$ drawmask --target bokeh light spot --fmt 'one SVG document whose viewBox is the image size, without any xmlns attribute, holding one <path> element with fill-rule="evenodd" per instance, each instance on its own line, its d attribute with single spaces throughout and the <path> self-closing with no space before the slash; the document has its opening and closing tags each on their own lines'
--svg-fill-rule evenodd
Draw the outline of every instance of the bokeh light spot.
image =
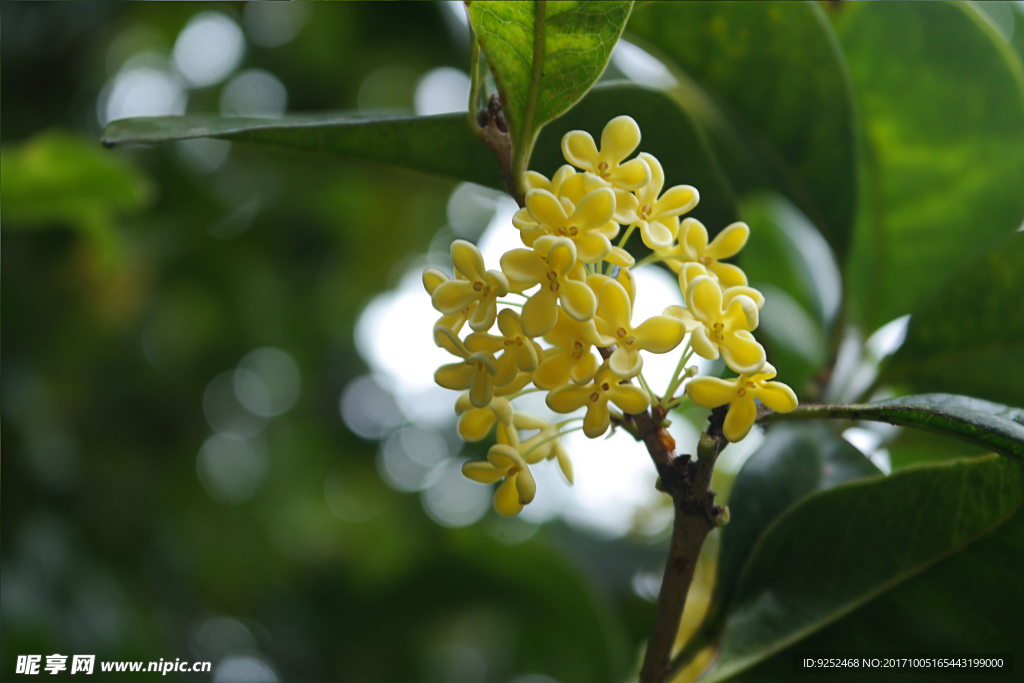
<svg viewBox="0 0 1024 683">
<path fill-rule="evenodd" d="M 254 448 L 249 442 L 236 436 L 218 434 L 208 438 L 200 450 L 197 460 L 197 469 L 201 483 L 212 499 L 222 504 L 237 504 L 251 498 L 258 488 L 266 473 L 267 467 L 267 458 L 261 444 Z"/>
<path fill-rule="evenodd" d="M 179 72 L 193 87 L 202 88 L 221 82 L 231 74 L 242 60 L 245 46 L 242 31 L 234 21 L 222 14 L 215 12 L 205 12 L 195 15 L 182 30 L 175 43 L 173 50 L 174 63 Z"/>
</svg>

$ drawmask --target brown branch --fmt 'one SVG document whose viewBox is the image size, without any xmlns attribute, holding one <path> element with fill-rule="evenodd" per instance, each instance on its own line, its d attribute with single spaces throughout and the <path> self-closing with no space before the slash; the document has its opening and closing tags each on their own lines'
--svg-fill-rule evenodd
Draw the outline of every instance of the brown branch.
<svg viewBox="0 0 1024 683">
<path fill-rule="evenodd" d="M 635 426 L 634 437 L 643 442 L 659 473 L 661 489 L 673 498 L 674 518 L 669 554 L 663 578 L 654 621 L 640 677 L 640 683 L 666 683 L 670 672 L 672 653 L 699 555 L 707 534 L 727 519 L 727 510 L 714 504 L 715 494 L 709 489 L 715 461 L 727 444 L 721 430 L 728 406 L 712 410 L 707 431 L 702 435 L 697 449 L 697 459 L 675 453 L 675 442 L 665 427 L 665 411 L 655 404 L 651 410 L 625 417 Z M 606 360 L 611 354 L 613 348 L 602 348 L 598 350 Z"/>
<path fill-rule="evenodd" d="M 487 108 L 479 111 L 477 115 L 477 122 L 482 130 L 481 138 L 492 150 L 499 164 L 507 192 L 513 197 L 520 207 L 525 206 L 525 197 L 518 192 L 516 180 L 512 169 L 513 159 L 513 149 L 507 126 L 503 116 L 501 103 L 498 94 L 494 93 L 490 98 Z"/>
</svg>

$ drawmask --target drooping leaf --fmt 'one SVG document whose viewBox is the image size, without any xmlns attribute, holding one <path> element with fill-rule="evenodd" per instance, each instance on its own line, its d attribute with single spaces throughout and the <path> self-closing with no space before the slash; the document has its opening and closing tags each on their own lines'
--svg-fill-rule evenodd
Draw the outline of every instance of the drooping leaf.
<svg viewBox="0 0 1024 683">
<path fill-rule="evenodd" d="M 1013 515 L 1024 500 L 1024 472 L 1018 463 L 994 456 L 905 469 L 888 477 L 855 482 L 810 496 L 781 515 L 762 535 L 743 571 L 727 619 L 719 662 L 703 681 L 723 681 L 788 648 L 906 582 L 992 532 Z"/>
<path fill-rule="evenodd" d="M 552 2 L 527 0 L 520 2 L 467 2 L 469 20 L 494 76 L 516 153 L 527 161 L 537 132 L 549 121 L 564 113 L 584 96 L 604 70 L 631 11 L 632 1 L 588 1 Z"/>
<path fill-rule="evenodd" d="M 491 150 L 471 132 L 464 114 L 447 114 L 432 116 L 370 119 L 338 114 L 290 115 L 279 119 L 226 118 L 208 115 L 196 115 L 123 119 L 108 124 L 101 139 L 108 146 L 132 143 L 155 143 L 194 138 L 209 137 L 255 142 L 293 149 L 330 153 L 352 159 L 380 163 L 497 188 L 504 188 L 498 165 Z"/>
<path fill-rule="evenodd" d="M 917 303 L 942 283 L 953 269 L 1021 225 L 1024 214 L 1024 77 L 1019 57 L 970 3 L 855 3 L 845 4 L 835 13 L 837 30 L 848 61 L 862 119 L 866 177 L 848 276 L 849 299 L 854 318 L 871 330 L 914 309 Z"/>
<path fill-rule="evenodd" d="M 842 419 L 875 421 L 910 427 L 948 436 L 1024 462 L 1024 410 L 964 396 L 945 394 L 922 394 L 866 404 L 833 404 L 825 405 L 803 404 L 792 412 L 783 414 L 768 412 L 758 420 Z"/>
<path fill-rule="evenodd" d="M 958 270 L 926 301 L 912 315 L 904 344 L 890 360 L 882 374 L 885 380 L 908 383 L 916 391 L 954 391 L 1024 407 L 1024 257 L 1024 233 L 1016 231 Z"/>
<path fill-rule="evenodd" d="M 729 496 L 730 521 L 722 531 L 713 603 L 704 627 L 714 632 L 720 628 L 728 604 L 732 601 L 742 569 L 763 532 L 781 513 L 808 495 L 850 481 L 880 474 L 879 470 L 858 450 L 824 424 L 779 425 L 770 430 L 764 443 L 747 461 L 737 475 Z"/>
<path fill-rule="evenodd" d="M 59 130 L 42 133 L 22 144 L 4 148 L 0 155 L 3 172 L 0 176 L 0 192 L 3 196 L 2 219 L 5 229 L 12 229 L 59 225 L 77 229 L 96 246 L 101 259 L 110 262 L 117 254 L 116 218 L 144 207 L 151 194 L 151 187 L 142 174 L 124 159 L 108 153 L 93 141 Z"/>
<path fill-rule="evenodd" d="M 792 200 L 814 223 L 841 259 L 850 240 L 856 203 L 857 162 L 854 111 L 848 78 L 828 21 L 816 3 L 769 3 L 688 2 L 684 3 L 650 3 L 637 8 L 628 25 L 628 36 L 682 71 L 680 95 L 710 131 L 729 180 L 740 192 L 760 188 L 775 188 Z"/>
<path fill-rule="evenodd" d="M 576 107 L 541 131 L 530 168 L 549 176 L 566 162 L 562 155 L 560 143 L 562 136 L 571 130 L 585 130 L 598 139 L 605 124 L 614 116 L 629 115 L 636 120 L 642 132 L 642 140 L 638 151 L 650 151 L 661 161 L 665 174 L 665 188 L 684 183 L 696 187 L 700 194 L 699 204 L 686 215 L 696 217 L 707 225 L 709 232 L 713 234 L 739 218 L 734 197 L 703 137 L 690 116 L 671 98 L 663 93 L 627 83 L 610 83 L 596 86 Z"/>
</svg>

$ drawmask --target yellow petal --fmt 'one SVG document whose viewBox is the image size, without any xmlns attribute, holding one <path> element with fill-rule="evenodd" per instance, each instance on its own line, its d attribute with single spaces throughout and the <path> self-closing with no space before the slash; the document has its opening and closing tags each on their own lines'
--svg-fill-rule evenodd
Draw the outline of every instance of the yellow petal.
<svg viewBox="0 0 1024 683">
<path fill-rule="evenodd" d="M 684 262 L 680 264 L 679 277 L 680 287 L 681 291 L 685 293 L 688 289 L 689 285 L 697 276 L 710 276 L 707 270 L 702 264 L 695 262 Z"/>
<path fill-rule="evenodd" d="M 514 227 L 521 230 L 528 228 L 536 228 L 538 224 L 536 220 L 531 216 L 528 209 L 524 207 L 520 209 L 513 215 L 512 222 Z"/>
<path fill-rule="evenodd" d="M 796 408 L 798 404 L 797 397 L 791 388 L 780 382 L 764 382 L 762 386 L 753 390 L 753 395 L 771 410 L 782 413 L 790 412 Z"/>
<path fill-rule="evenodd" d="M 513 425 L 518 429 L 530 430 L 535 429 L 541 430 L 546 429 L 554 429 L 554 426 L 545 420 L 530 414 L 524 413 L 516 413 L 513 419 Z"/>
<path fill-rule="evenodd" d="M 569 372 L 574 360 L 568 352 L 563 351 L 549 357 L 537 367 L 534 376 L 534 383 L 538 388 L 550 391 L 569 382 Z"/>
<path fill-rule="evenodd" d="M 719 260 L 731 257 L 738 253 L 746 243 L 750 232 L 749 228 L 745 223 L 737 222 L 728 226 L 718 234 L 715 238 L 707 247 L 704 254 L 713 259 Z"/>
<path fill-rule="evenodd" d="M 686 327 L 679 318 L 668 316 L 653 316 L 636 328 L 633 333 L 635 338 L 634 345 L 638 348 L 657 354 L 665 353 L 677 347 L 686 333 Z"/>
<path fill-rule="evenodd" d="M 619 164 L 635 150 L 641 141 L 641 133 L 639 127 L 631 117 L 623 115 L 614 118 L 608 122 L 602 132 L 601 141 L 601 159 L 612 165 Z"/>
<path fill-rule="evenodd" d="M 485 269 L 483 257 L 475 245 L 464 240 L 455 240 L 451 246 L 451 256 L 455 269 L 472 281 L 483 280 Z"/>
<path fill-rule="evenodd" d="M 439 323 L 433 327 L 433 337 L 436 345 L 455 355 L 465 358 L 471 354 L 453 330 Z"/>
<path fill-rule="evenodd" d="M 650 168 L 644 160 L 637 158 L 626 162 L 613 169 L 609 174 L 608 178 L 615 187 L 625 190 L 636 190 L 641 188 L 650 181 L 651 173 Z"/>
<path fill-rule="evenodd" d="M 512 446 L 499 443 L 491 446 L 488 450 L 487 458 L 490 463 L 496 467 L 504 470 L 525 464 L 517 450 Z"/>
<path fill-rule="evenodd" d="M 511 384 L 501 387 L 495 387 L 495 396 L 509 396 L 518 392 L 527 386 L 532 381 L 534 373 L 526 372 L 520 372 L 516 379 Z"/>
<path fill-rule="evenodd" d="M 578 259 L 585 263 L 595 263 L 603 259 L 611 252 L 613 247 L 608 237 L 597 231 L 590 231 L 582 234 L 576 239 Z"/>
<path fill-rule="evenodd" d="M 435 372 L 434 378 L 436 383 L 444 388 L 461 391 L 469 388 L 477 373 L 476 368 L 464 362 L 458 362 L 458 363 L 446 364 L 439 367 Z"/>
<path fill-rule="evenodd" d="M 618 384 L 611 387 L 607 394 L 610 400 L 627 414 L 638 414 L 645 411 L 650 406 L 650 398 L 646 391 L 638 387 L 626 384 Z"/>
<path fill-rule="evenodd" d="M 519 471 L 515 477 L 515 484 L 518 494 L 519 502 L 524 505 L 529 504 L 534 499 L 536 492 L 536 482 L 528 466 L 524 465 Z"/>
<path fill-rule="evenodd" d="M 602 287 L 600 294 L 600 316 L 613 330 L 624 329 L 623 337 L 630 332 L 631 326 L 632 305 L 626 291 L 616 280 L 608 280 Z"/>
<path fill-rule="evenodd" d="M 469 319 L 469 324 L 472 329 L 477 332 L 486 332 L 492 327 L 497 313 L 496 301 L 494 298 L 488 297 L 486 301 L 482 301 L 478 307 L 473 312 Z"/>
<path fill-rule="evenodd" d="M 584 434 L 590 438 L 596 438 L 604 434 L 607 430 L 610 424 L 610 414 L 608 409 L 606 400 L 600 400 L 595 403 L 588 404 L 588 409 L 584 418 L 583 427 Z"/>
<path fill-rule="evenodd" d="M 708 276 L 698 276 L 690 281 L 686 294 L 687 307 L 697 319 L 707 322 L 717 322 L 722 316 L 722 292 L 718 284 Z"/>
<path fill-rule="evenodd" d="M 673 305 L 668 307 L 663 311 L 663 315 L 677 319 L 683 324 L 685 332 L 689 333 L 702 326 L 702 323 L 698 322 L 688 310 L 680 306 Z"/>
<path fill-rule="evenodd" d="M 494 508 L 501 516 L 510 517 L 519 514 L 523 507 L 519 500 L 519 494 L 516 488 L 515 481 L 515 477 L 508 477 L 496 490 L 493 499 Z"/>
<path fill-rule="evenodd" d="M 443 283 L 449 280 L 448 276 L 443 272 L 435 268 L 427 268 L 423 273 L 422 280 L 427 293 L 432 295 L 435 290 Z"/>
<path fill-rule="evenodd" d="M 505 470 L 496 468 L 490 462 L 468 461 L 462 467 L 462 472 L 464 476 L 476 482 L 484 484 L 492 484 L 501 480 L 505 474 Z"/>
<path fill-rule="evenodd" d="M 457 430 L 461 438 L 468 442 L 476 442 L 482 440 L 487 437 L 496 420 L 494 413 L 490 410 L 486 409 L 470 409 L 462 414 L 459 419 L 457 425 Z"/>
<path fill-rule="evenodd" d="M 563 280 L 559 292 L 559 301 L 567 314 L 577 321 L 585 321 L 591 319 L 596 312 L 597 300 L 590 288 L 583 283 L 571 280 Z"/>
<path fill-rule="evenodd" d="M 651 178 L 647 185 L 642 188 L 638 191 L 639 198 L 642 198 L 644 204 L 654 204 L 662 190 L 664 186 L 664 173 L 663 168 L 659 161 L 652 155 L 643 151 L 637 156 L 647 163 L 651 171 Z"/>
<path fill-rule="evenodd" d="M 569 163 L 579 168 L 596 173 L 599 154 L 595 143 L 591 135 L 583 131 L 570 131 L 563 137 L 561 145 L 564 157 Z"/>
<path fill-rule="evenodd" d="M 517 363 L 517 354 L 511 347 L 502 353 L 497 359 L 497 371 L 494 376 L 494 382 L 495 386 L 503 386 L 509 384 L 515 380 L 518 375 L 519 371 Z"/>
<path fill-rule="evenodd" d="M 546 190 L 529 190 L 526 195 L 526 206 L 532 218 L 540 225 L 556 227 L 567 225 L 568 216 L 562 203 L 551 193 Z"/>
<path fill-rule="evenodd" d="M 723 425 L 723 434 L 729 442 L 737 442 L 741 440 L 748 434 L 754 423 L 756 416 L 756 406 L 749 394 L 746 398 L 739 399 L 731 404 Z"/>
<path fill-rule="evenodd" d="M 608 262 L 618 266 L 621 268 L 628 268 L 634 265 L 635 261 L 633 257 L 628 252 L 621 248 L 617 247 L 613 247 L 610 253 L 605 258 Z"/>
<path fill-rule="evenodd" d="M 715 408 L 729 403 L 737 397 L 736 393 L 737 389 L 736 382 L 713 377 L 700 377 L 692 380 L 687 384 L 685 392 L 696 405 L 705 408 Z"/>
<path fill-rule="evenodd" d="M 704 325 L 701 325 L 691 332 L 691 345 L 695 353 L 708 360 L 715 360 L 719 358 L 719 353 L 718 346 L 709 339 Z"/>
<path fill-rule="evenodd" d="M 636 293 L 636 282 L 635 277 L 629 268 L 620 268 L 619 272 L 616 279 L 623 287 L 626 291 L 629 297 L 631 304 L 635 303 Z"/>
<path fill-rule="evenodd" d="M 476 371 L 469 387 L 470 400 L 473 405 L 478 408 L 484 408 L 490 403 L 493 397 L 495 384 L 493 374 L 485 371 Z"/>
<path fill-rule="evenodd" d="M 500 421 L 506 424 L 511 424 L 514 416 L 514 411 L 509 401 L 503 398 L 497 397 L 492 400 L 489 408 Z"/>
<path fill-rule="evenodd" d="M 572 365 L 570 369 L 569 376 L 570 380 L 578 385 L 583 385 L 589 383 L 593 378 L 599 368 L 599 364 L 596 357 L 589 350 L 582 355 L 581 359 Z"/>
<path fill-rule="evenodd" d="M 751 287 L 743 285 L 736 285 L 723 290 L 723 301 L 727 311 L 731 303 L 732 299 L 738 296 L 742 295 L 747 297 L 754 301 L 757 309 L 763 308 L 765 299 L 762 293 Z M 719 265 L 727 265 L 725 264 L 716 264 Z"/>
<path fill-rule="evenodd" d="M 551 181 L 540 173 L 533 171 L 527 171 L 524 175 L 524 183 L 528 190 L 537 189 L 542 189 L 550 191 Z"/>
<path fill-rule="evenodd" d="M 688 252 L 692 259 L 703 255 L 708 245 L 708 234 L 706 229 L 698 220 L 691 218 L 684 220 L 680 227 L 680 235 L 685 234 L 685 244 Z"/>
<path fill-rule="evenodd" d="M 594 190 L 585 196 L 576 207 L 575 211 L 566 223 L 562 223 L 567 227 L 571 225 L 583 230 L 589 230 L 601 227 L 611 220 L 616 207 L 616 195 L 612 189 L 607 187 Z"/>
<path fill-rule="evenodd" d="M 652 220 L 639 222 L 642 239 L 645 245 L 652 250 L 663 248 L 670 246 L 674 240 L 674 236 L 668 227 L 657 221 Z"/>
<path fill-rule="evenodd" d="M 626 379 L 634 377 L 642 370 L 643 362 L 642 358 L 637 350 L 629 350 L 620 344 L 609 358 L 609 369 L 620 379 Z"/>
<path fill-rule="evenodd" d="M 541 337 L 552 329 L 557 321 L 558 310 L 557 303 L 557 294 L 546 287 L 542 285 L 541 289 L 528 299 L 522 308 L 521 320 L 524 334 L 529 337 Z"/>
<path fill-rule="evenodd" d="M 740 330 L 732 334 L 727 334 L 724 341 L 719 343 L 723 359 L 732 370 L 740 374 L 752 374 L 757 372 L 765 362 L 766 358 L 764 349 L 754 338 L 750 331 Z"/>
<path fill-rule="evenodd" d="M 615 187 L 615 210 L 613 215 L 613 219 L 615 223 L 627 225 L 638 222 L 639 218 L 636 212 L 639 205 L 638 200 L 634 194 Z"/>
<path fill-rule="evenodd" d="M 752 331 L 757 328 L 759 321 L 759 310 L 756 302 L 745 294 L 738 294 L 728 299 L 728 306 L 722 320 L 732 329 L 744 329 Z"/>
<path fill-rule="evenodd" d="M 571 459 L 560 439 L 556 439 L 553 443 L 552 452 L 557 461 L 559 466 L 569 485 L 574 484 L 574 473 Z"/>
<path fill-rule="evenodd" d="M 532 249 L 514 249 L 505 253 L 500 260 L 501 269 L 510 280 L 527 283 L 532 285 L 545 279 L 546 265 L 540 257 Z"/>
<path fill-rule="evenodd" d="M 679 185 L 671 188 L 659 199 L 653 207 L 653 215 L 660 216 L 678 216 L 692 209 L 699 201 L 699 192 L 694 188 L 687 185 Z"/>
<path fill-rule="evenodd" d="M 716 262 L 712 262 L 708 267 L 718 278 L 723 289 L 735 287 L 742 287 L 747 285 L 747 279 L 744 272 L 738 267 L 732 264 Z"/>
<path fill-rule="evenodd" d="M 450 280 L 439 284 L 434 290 L 431 296 L 431 302 L 434 308 L 442 313 L 448 314 L 455 313 L 464 309 L 471 303 L 481 297 L 479 292 L 475 291 L 472 283 L 464 280 Z"/>
<path fill-rule="evenodd" d="M 545 401 L 548 407 L 554 411 L 560 413 L 570 413 L 579 409 L 588 403 L 590 395 L 596 390 L 590 386 L 580 386 L 569 384 L 557 388 L 548 394 Z"/>
<path fill-rule="evenodd" d="M 460 394 L 456 402 L 454 408 L 457 415 L 473 409 L 469 399 L 468 391 Z"/>
<path fill-rule="evenodd" d="M 475 332 L 468 335 L 464 341 L 467 349 L 471 352 L 485 351 L 492 353 L 496 353 L 504 348 L 504 338 L 484 333 Z"/>
</svg>

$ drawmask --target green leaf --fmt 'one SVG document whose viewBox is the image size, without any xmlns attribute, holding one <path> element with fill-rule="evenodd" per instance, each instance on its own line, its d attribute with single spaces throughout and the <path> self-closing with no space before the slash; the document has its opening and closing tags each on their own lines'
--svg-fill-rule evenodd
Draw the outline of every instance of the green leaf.
<svg viewBox="0 0 1024 683">
<path fill-rule="evenodd" d="M 944 281 L 952 269 L 1021 225 L 1024 215 L 1024 79 L 1020 58 L 970 3 L 845 3 L 836 13 L 836 27 L 848 61 L 863 123 L 865 164 L 864 192 L 848 273 L 849 298 L 854 318 L 871 330 L 912 310 L 916 304 Z"/>
<path fill-rule="evenodd" d="M 279 119 L 225 118 L 207 115 L 137 118 L 114 121 L 107 126 L 102 137 L 103 144 L 113 146 L 129 143 L 155 143 L 194 138 L 207 137 L 255 142 L 293 149 L 331 153 L 355 160 L 370 161 L 497 188 L 504 188 L 499 168 L 491 150 L 472 133 L 463 114 L 448 114 L 433 116 L 370 119 L 338 114 L 290 115 Z"/>
<path fill-rule="evenodd" d="M 882 374 L 885 381 L 906 382 L 916 391 L 953 391 L 1024 407 L 1024 270 L 1024 233 L 1015 231 L 956 272 L 912 315 L 904 344 L 889 361 Z"/>
<path fill-rule="evenodd" d="M 856 203 L 857 158 L 854 112 L 847 74 L 829 23 L 816 3 L 749 3 L 688 2 L 684 3 L 650 3 L 638 9 L 630 19 L 627 36 L 681 71 L 681 98 L 710 130 L 729 179 L 740 192 L 760 188 L 775 188 L 792 200 L 816 225 L 836 253 L 842 258 L 850 240 Z"/>
<path fill-rule="evenodd" d="M 1024 410 L 964 396 L 945 394 L 922 394 L 866 404 L 832 405 L 803 404 L 790 413 L 765 413 L 758 420 L 794 420 L 819 418 L 879 421 L 937 433 L 975 445 L 1024 462 Z"/>
<path fill-rule="evenodd" d="M 1013 517 L 984 538 L 880 596 L 844 618 L 734 679 L 750 683 L 788 682 L 793 680 L 793 656 L 797 653 L 849 652 L 856 653 L 930 652 L 947 654 L 969 652 L 985 653 L 1018 652 L 1024 639 L 1024 584 L 1019 579 L 1018 567 L 1024 564 L 1024 512 L 1020 508 Z M 962 667 L 914 669 L 872 669 L 869 680 L 890 683 L 921 680 L 930 683 L 961 683 L 971 679 Z M 984 680 L 1019 681 L 1019 674 L 1004 671 L 987 673 Z"/>
<path fill-rule="evenodd" d="M 656 153 L 664 167 L 666 188 L 679 184 L 688 184 L 697 188 L 700 194 L 699 204 L 686 216 L 694 216 L 707 224 L 712 234 L 739 218 L 733 195 L 703 137 L 691 117 L 670 97 L 663 93 L 627 83 L 609 83 L 596 86 L 576 107 L 541 131 L 531 165 L 532 169 L 549 176 L 567 161 L 562 157 L 560 142 L 564 134 L 572 130 L 585 130 L 597 138 L 606 123 L 615 116 L 628 115 L 636 120 L 642 132 L 640 150 Z"/>
<path fill-rule="evenodd" d="M 808 497 L 784 513 L 765 531 L 744 568 L 727 620 L 718 664 L 703 681 L 724 681 L 789 647 L 916 576 L 996 529 L 1018 509 L 1024 498 L 1024 471 L 1017 463 L 995 456 L 906 469 L 889 476 L 847 484 Z"/>
<path fill-rule="evenodd" d="M 705 626 L 717 630 L 734 595 L 741 571 L 756 543 L 770 523 L 791 506 L 808 495 L 852 480 L 879 475 L 880 471 L 859 451 L 822 423 L 802 425 L 778 425 L 770 430 L 765 441 L 747 461 L 737 475 L 729 496 L 730 521 L 722 530 L 714 598 Z"/>
<path fill-rule="evenodd" d="M 16 146 L 5 146 L 0 154 L 3 172 L 0 176 L 0 193 L 3 197 L 2 220 L 6 229 L 61 225 L 77 229 L 93 242 L 102 260 L 108 263 L 117 257 L 118 243 L 116 228 L 117 217 L 141 209 L 152 195 L 150 185 L 140 172 L 124 159 L 105 151 L 93 141 L 59 130 L 50 130 Z"/>
<path fill-rule="evenodd" d="M 548 122 L 566 112 L 585 95 L 604 70 L 631 11 L 632 1 L 598 1 L 546 2 L 542 1 L 466 3 L 469 20 L 493 74 L 512 139 L 515 157 L 514 173 L 525 171 L 537 132 Z"/>
</svg>

